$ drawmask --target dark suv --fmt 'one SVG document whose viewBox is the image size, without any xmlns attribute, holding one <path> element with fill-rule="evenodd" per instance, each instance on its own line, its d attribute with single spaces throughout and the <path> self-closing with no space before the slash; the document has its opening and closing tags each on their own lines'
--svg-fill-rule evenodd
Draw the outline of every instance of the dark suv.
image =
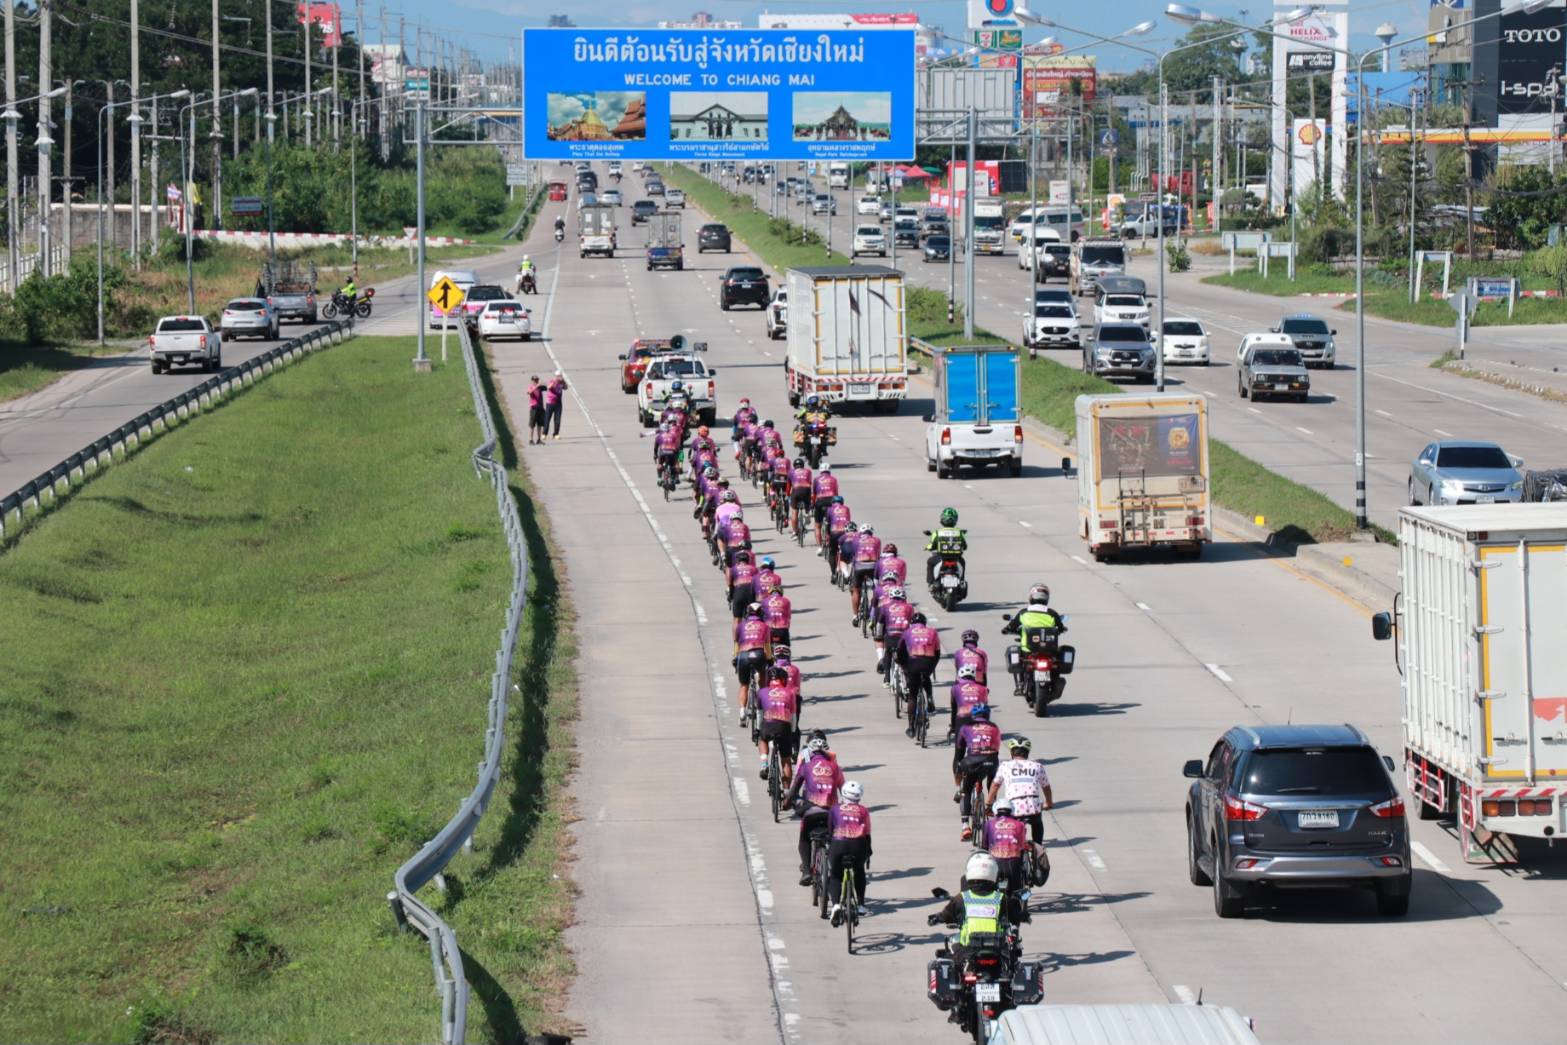
<svg viewBox="0 0 1567 1045">
<path fill-rule="evenodd" d="M 1191 883 L 1212 888 L 1215 910 L 1221 918 L 1237 918 L 1258 888 L 1368 886 L 1375 890 L 1379 913 L 1396 916 L 1407 914 L 1411 885 L 1410 844 L 1404 804 L 1392 781 L 1393 762 L 1377 753 L 1366 736 L 1352 725 L 1233 726 L 1214 746 L 1206 761 L 1187 761 L 1183 774 L 1192 780 L 1186 804 L 1188 866 Z"/>
<path fill-rule="evenodd" d="M 731 236 L 730 231 L 724 224 L 712 223 L 700 227 L 698 235 L 698 253 L 710 250 L 721 250 L 726 253 L 731 251 Z"/>
<path fill-rule="evenodd" d="M 654 201 L 646 199 L 634 201 L 632 208 L 632 224 L 644 224 L 650 216 L 658 212 L 658 206 Z"/>
<path fill-rule="evenodd" d="M 761 268 L 753 266 L 736 266 L 727 270 L 723 277 L 720 290 L 720 305 L 722 310 L 729 310 L 735 305 L 749 303 L 765 309 L 769 299 L 769 286 L 767 277 Z"/>
</svg>

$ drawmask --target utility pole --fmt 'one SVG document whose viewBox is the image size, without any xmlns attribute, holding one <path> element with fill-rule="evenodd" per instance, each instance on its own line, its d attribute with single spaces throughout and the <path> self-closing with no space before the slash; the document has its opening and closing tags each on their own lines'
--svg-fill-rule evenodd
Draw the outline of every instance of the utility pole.
<svg viewBox="0 0 1567 1045">
<path fill-rule="evenodd" d="M 39 271 L 45 276 L 51 275 L 50 254 L 50 234 L 52 165 L 50 128 L 52 103 L 48 95 L 53 83 L 52 56 L 52 0 L 40 0 L 38 8 L 40 39 L 38 85 L 43 94 L 39 100 L 37 145 L 38 155 L 38 223 Z"/>
<path fill-rule="evenodd" d="M 425 101 L 416 102 L 415 120 L 416 150 L 416 180 L 417 268 L 416 289 L 426 287 L 425 213 Z M 417 352 L 414 364 L 415 372 L 429 372 L 432 364 L 426 354 L 425 341 L 427 322 L 421 314 L 417 320 Z M 443 318 L 443 339 L 445 322 Z"/>
<path fill-rule="evenodd" d="M 338 41 L 331 49 L 332 58 L 331 77 L 331 124 L 334 152 L 340 150 L 341 122 L 341 106 L 339 88 L 339 56 L 342 34 L 340 6 L 334 16 L 334 30 Z"/>
<path fill-rule="evenodd" d="M 1472 82 L 1466 82 L 1461 85 L 1463 90 L 1463 122 L 1462 126 L 1465 167 L 1466 244 L 1467 259 L 1472 263 L 1474 259 L 1473 187 L 1474 183 L 1473 154 L 1470 131 L 1472 122 Z"/>
<path fill-rule="evenodd" d="M 1215 235 L 1222 235 L 1222 209 L 1223 181 L 1222 177 L 1223 139 L 1222 133 L 1223 123 L 1223 85 L 1220 77 L 1216 76 L 1213 78 L 1212 149 L 1210 183 L 1213 212 L 1212 230 Z"/>
<path fill-rule="evenodd" d="M 1422 106 L 1418 99 L 1420 91 L 1411 91 L 1410 144 L 1409 160 L 1410 164 L 1409 205 L 1409 277 L 1410 303 L 1414 304 L 1417 297 L 1417 289 L 1415 281 L 1415 253 L 1416 243 L 1415 234 L 1417 209 L 1416 204 L 1416 175 L 1421 154 L 1418 148 L 1418 117 Z"/>
<path fill-rule="evenodd" d="M 158 246 L 160 227 L 160 200 L 164 199 L 164 187 L 160 185 L 159 170 L 159 144 L 157 139 L 159 122 L 158 115 L 158 100 L 155 94 L 151 100 L 150 123 L 149 192 L 150 220 L 147 244 L 149 251 L 155 252 Z M 137 209 L 141 206 L 138 200 Z"/>
<path fill-rule="evenodd" d="M 213 122 L 210 134 L 212 158 L 212 181 L 213 185 L 212 200 L 211 227 L 221 229 L 223 225 L 222 216 L 222 152 L 220 58 L 220 21 L 219 0 L 212 0 L 211 56 L 213 89 Z M 193 138 L 191 144 L 192 169 L 193 168 L 196 143 Z"/>
<path fill-rule="evenodd" d="M 62 165 L 63 239 L 66 267 L 68 267 L 70 253 L 73 248 L 73 218 L 71 202 L 73 115 L 73 103 L 74 81 L 67 81 L 64 106 L 64 147 L 61 161 Z"/>
<path fill-rule="evenodd" d="M 266 99 L 267 143 L 269 151 L 275 140 L 275 124 L 276 120 L 275 103 L 273 23 L 272 3 L 264 3 L 266 26 Z"/>
<path fill-rule="evenodd" d="M 130 48 L 130 72 L 129 83 L 130 101 L 128 121 L 130 125 L 131 172 L 131 214 L 130 245 L 134 268 L 139 271 L 141 266 L 141 128 L 142 118 L 139 105 L 140 77 L 139 46 L 139 0 L 130 0 L 131 41 Z M 155 241 L 155 224 L 150 238 Z M 14 156 L 11 163 L 14 170 Z"/>
<path fill-rule="evenodd" d="M 359 102 L 365 113 L 365 133 L 362 137 L 367 141 L 368 121 L 368 114 L 366 86 L 364 47 L 365 38 L 362 0 L 355 0 L 355 37 L 358 65 L 359 91 Z"/>
<path fill-rule="evenodd" d="M 113 107 L 115 103 L 115 80 L 109 79 L 105 81 L 109 109 L 106 110 L 108 139 L 107 143 L 108 163 L 107 172 L 107 196 L 110 216 L 114 213 L 115 189 L 115 136 L 113 120 Z M 117 246 L 118 242 L 115 226 L 111 225 L 111 243 Z M 99 134 L 105 133 L 102 127 Z M 102 220 L 100 210 L 100 226 Z"/>
<path fill-rule="evenodd" d="M 311 115 L 314 104 L 311 77 L 312 72 L 311 57 L 311 27 L 310 10 L 308 2 L 305 7 L 305 15 L 302 25 L 304 35 L 305 67 L 305 98 L 301 100 L 305 120 L 304 135 L 304 145 L 308 150 L 311 146 Z"/>
<path fill-rule="evenodd" d="M 19 271 L 19 242 L 21 231 L 19 200 L 19 167 L 16 123 L 20 114 L 15 110 L 16 89 L 14 4 L 11 0 L 0 0 L 4 8 L 4 48 L 6 105 L 4 116 L 6 123 L 7 195 L 6 199 L 8 271 L 8 286 L 13 293 L 18 285 Z"/>
<path fill-rule="evenodd" d="M 977 111 L 970 106 L 967 123 L 967 154 L 965 176 L 964 222 L 965 228 L 965 292 L 964 337 L 966 342 L 973 342 L 974 332 L 975 271 L 974 228 L 974 205 L 977 122 Z"/>
</svg>

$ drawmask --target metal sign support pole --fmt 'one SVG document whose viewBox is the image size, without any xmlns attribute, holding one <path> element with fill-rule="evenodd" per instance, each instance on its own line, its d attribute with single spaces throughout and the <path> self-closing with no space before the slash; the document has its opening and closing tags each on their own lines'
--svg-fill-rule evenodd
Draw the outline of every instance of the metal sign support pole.
<svg viewBox="0 0 1567 1045">
<path fill-rule="evenodd" d="M 967 342 L 972 342 L 974 335 L 975 270 L 974 224 L 975 158 L 976 149 L 977 117 L 975 109 L 970 106 L 967 123 L 967 146 L 965 216 L 965 292 L 964 337 Z M 894 234 L 896 224 L 894 215 Z"/>
<path fill-rule="evenodd" d="M 425 212 L 425 101 L 416 102 L 415 134 L 416 138 L 416 206 L 417 292 L 422 294 L 426 285 Z M 414 362 L 415 372 L 430 372 L 431 363 L 426 353 L 426 320 L 424 316 L 417 316 L 417 352 Z M 445 325 L 443 320 L 443 342 L 445 333 Z"/>
</svg>

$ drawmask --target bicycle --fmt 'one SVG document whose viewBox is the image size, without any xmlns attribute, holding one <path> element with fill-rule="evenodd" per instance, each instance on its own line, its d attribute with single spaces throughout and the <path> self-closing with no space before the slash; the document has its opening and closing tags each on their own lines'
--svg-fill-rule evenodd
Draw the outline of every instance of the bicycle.
<svg viewBox="0 0 1567 1045">
<path fill-rule="evenodd" d="M 854 934 L 859 918 L 858 912 L 859 898 L 854 885 L 854 871 L 859 861 L 859 857 L 846 855 L 843 861 L 843 875 L 840 885 L 840 902 L 842 909 L 838 916 L 846 928 L 847 950 L 849 954 L 854 955 Z"/>
<path fill-rule="evenodd" d="M 810 867 L 812 878 L 812 905 L 817 907 L 820 919 L 828 918 L 828 902 L 826 880 L 827 865 L 826 860 L 828 835 L 826 828 L 817 828 L 811 835 L 811 856 Z"/>
<path fill-rule="evenodd" d="M 933 700 L 927 688 L 921 693 L 915 695 L 913 707 L 914 718 L 912 724 L 916 743 L 922 748 L 926 747 Z"/>
<path fill-rule="evenodd" d="M 793 512 L 792 527 L 792 531 L 797 543 L 797 547 L 803 547 L 805 536 L 805 526 L 801 510 L 797 509 Z M 818 545 L 820 542 L 818 532 Z"/>
<path fill-rule="evenodd" d="M 983 777 L 976 777 L 971 786 L 968 805 L 968 823 L 971 831 L 970 840 L 977 845 L 982 838 L 986 819 L 986 785 Z"/>
<path fill-rule="evenodd" d="M 671 494 L 678 484 L 675 468 L 672 462 L 665 460 L 660 463 L 659 472 L 659 484 L 662 489 L 665 501 L 669 502 Z"/>
<path fill-rule="evenodd" d="M 904 708 L 907 697 L 907 678 L 902 666 L 896 660 L 890 650 L 887 655 L 893 659 L 889 669 L 889 674 L 895 709 L 895 718 L 902 719 L 904 715 Z"/>
<path fill-rule="evenodd" d="M 756 676 L 754 670 L 751 677 L 747 682 L 746 691 L 746 708 L 745 717 L 749 724 L 752 744 L 758 743 L 761 725 L 761 717 Z"/>
<path fill-rule="evenodd" d="M 786 788 L 783 779 L 783 766 L 784 756 L 781 749 L 785 746 L 781 741 L 776 741 L 770 746 L 767 783 L 770 799 L 773 822 L 778 823 L 780 811 L 785 807 Z M 789 761 L 793 763 L 793 748 L 789 752 Z"/>
</svg>

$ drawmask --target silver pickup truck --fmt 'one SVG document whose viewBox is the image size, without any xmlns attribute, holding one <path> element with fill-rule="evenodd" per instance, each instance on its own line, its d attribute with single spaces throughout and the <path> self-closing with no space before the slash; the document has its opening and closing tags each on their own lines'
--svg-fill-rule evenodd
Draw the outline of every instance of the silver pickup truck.
<svg viewBox="0 0 1567 1045">
<path fill-rule="evenodd" d="M 271 306 L 278 320 L 291 319 L 313 324 L 319 321 L 319 308 L 317 298 L 317 271 L 313 264 L 306 265 L 285 259 L 274 269 L 270 264 L 264 265 L 261 277 L 258 281 L 256 296 L 265 298 Z"/>
<path fill-rule="evenodd" d="M 152 370 L 154 374 L 166 373 L 173 365 L 196 364 L 205 370 L 215 372 L 221 369 L 221 336 L 203 316 L 169 316 L 160 320 L 147 341 Z"/>
</svg>

